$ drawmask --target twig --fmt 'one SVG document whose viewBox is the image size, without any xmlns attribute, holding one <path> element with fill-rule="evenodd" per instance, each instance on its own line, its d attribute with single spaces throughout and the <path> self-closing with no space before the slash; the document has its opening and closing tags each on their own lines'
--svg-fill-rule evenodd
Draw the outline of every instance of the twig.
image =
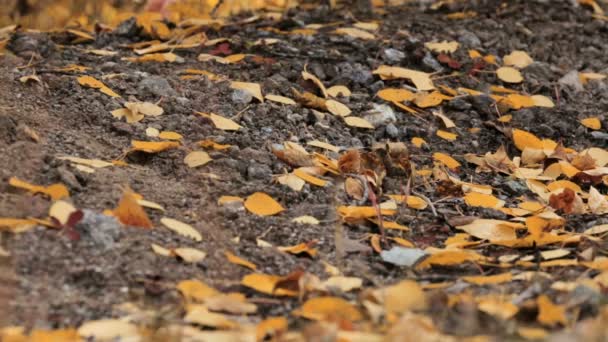
<svg viewBox="0 0 608 342">
<path fill-rule="evenodd" d="M 413 191 L 412 192 L 413 194 L 420 197 L 425 200 L 430 207 L 434 216 L 437 217 L 438 215 L 434 205 L 432 201 L 426 196 L 420 193 Z"/>
</svg>

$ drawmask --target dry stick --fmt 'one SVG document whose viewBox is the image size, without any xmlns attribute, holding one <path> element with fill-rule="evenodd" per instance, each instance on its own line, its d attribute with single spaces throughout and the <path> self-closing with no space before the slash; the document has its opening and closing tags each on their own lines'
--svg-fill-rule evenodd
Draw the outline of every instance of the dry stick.
<svg viewBox="0 0 608 342">
<path fill-rule="evenodd" d="M 434 216 L 437 217 L 438 215 L 433 203 L 428 197 L 420 193 L 413 191 L 412 192 L 413 194 L 420 197 L 424 199 L 430 207 Z"/>
<path fill-rule="evenodd" d="M 370 182 L 368 185 L 370 187 L 369 190 L 369 197 L 376 212 L 376 214 L 378 218 L 378 225 L 380 230 L 381 236 L 381 242 L 384 243 L 386 242 L 385 231 L 383 224 L 383 220 L 380 207 L 379 206 L 377 201 L 377 197 L 372 187 L 373 186 Z"/>
<path fill-rule="evenodd" d="M 329 218 L 330 221 L 333 220 L 335 221 L 334 226 L 334 233 L 335 255 L 335 259 L 336 267 L 342 272 L 345 266 L 344 262 L 346 254 L 345 239 L 344 227 L 341 220 L 338 217 L 337 209 L 338 198 L 337 200 L 339 185 L 341 182 L 334 187 L 333 192 L 333 199 L 332 204 L 333 210 L 330 211 L 330 213 L 333 217 Z"/>
</svg>

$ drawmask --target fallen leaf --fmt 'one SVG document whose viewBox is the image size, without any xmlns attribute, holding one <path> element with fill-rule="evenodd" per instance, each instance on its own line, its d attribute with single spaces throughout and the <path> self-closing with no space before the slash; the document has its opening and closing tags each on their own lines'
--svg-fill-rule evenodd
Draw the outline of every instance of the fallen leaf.
<svg viewBox="0 0 608 342">
<path fill-rule="evenodd" d="M 245 208 L 252 213 L 261 216 L 270 216 L 275 215 L 285 210 L 278 202 L 268 195 L 262 192 L 257 192 L 249 196 L 248 196 L 244 203 Z"/>
<path fill-rule="evenodd" d="M 211 161 L 212 159 L 206 152 L 202 151 L 193 151 L 184 157 L 184 163 L 189 166 L 187 167 L 193 168 L 204 165 Z"/>
<path fill-rule="evenodd" d="M 510 319 L 518 313 L 519 309 L 516 305 L 505 299 L 501 298 L 502 297 L 497 295 L 495 296 L 485 296 L 485 298 L 480 299 L 477 301 L 478 309 L 485 313 L 504 320 Z"/>
<path fill-rule="evenodd" d="M 601 122 L 598 117 L 591 117 L 583 119 L 580 121 L 582 125 L 593 130 L 597 130 L 601 129 Z"/>
<path fill-rule="evenodd" d="M 345 86 L 341 85 L 337 85 L 329 88 L 327 88 L 327 94 L 332 97 L 336 98 L 340 96 L 347 97 L 351 96 L 351 91 Z"/>
<path fill-rule="evenodd" d="M 523 130 L 517 129 L 513 129 L 512 134 L 514 143 L 517 148 L 522 151 L 526 148 L 536 149 L 543 150 L 543 144 L 541 140 L 533 134 Z"/>
<path fill-rule="evenodd" d="M 187 302 L 204 302 L 206 299 L 220 294 L 220 292 L 204 283 L 198 280 L 184 280 L 178 283 L 177 288 Z"/>
<path fill-rule="evenodd" d="M 458 135 L 454 133 L 449 132 L 442 130 L 437 130 L 436 133 L 436 135 L 443 139 L 450 141 L 454 141 L 457 139 Z"/>
<path fill-rule="evenodd" d="M 515 240 L 517 237 L 516 230 L 524 227 L 522 224 L 499 220 L 489 219 L 477 219 L 469 224 L 455 227 L 458 229 L 464 231 L 470 235 L 483 240 L 493 241 L 510 240 Z"/>
<path fill-rule="evenodd" d="M 229 262 L 238 265 L 243 266 L 250 269 L 255 271 L 257 268 L 257 266 L 251 262 L 239 257 L 232 253 L 228 251 L 225 251 L 224 253 L 226 257 Z"/>
<path fill-rule="evenodd" d="M 306 171 L 305 172 L 305 168 L 298 168 L 293 171 L 294 175 L 302 179 L 311 184 L 322 187 L 326 186 L 328 182 L 327 181 L 320 178 L 314 176 Z"/>
<path fill-rule="evenodd" d="M 44 194 L 48 196 L 54 200 L 59 200 L 70 196 L 69 191 L 66 186 L 60 183 L 53 184 L 49 186 L 41 186 L 32 184 L 19 179 L 15 177 L 11 177 L 9 180 L 9 184 L 14 187 L 26 190 L 34 194 L 40 193 Z"/>
<path fill-rule="evenodd" d="M 442 163 L 450 169 L 454 170 L 458 169 L 461 165 L 460 163 L 448 155 L 440 152 L 437 152 L 433 153 L 433 159 L 438 162 Z"/>
<path fill-rule="evenodd" d="M 479 193 L 475 192 L 470 192 L 465 195 L 464 200 L 469 206 L 480 207 L 497 209 L 502 207 L 506 204 L 504 201 L 500 200 L 492 195 Z"/>
<path fill-rule="evenodd" d="M 554 304 L 546 295 L 542 294 L 537 298 L 538 314 L 537 319 L 540 324 L 551 327 L 558 324 L 567 325 L 566 310 L 564 306 Z"/>
<path fill-rule="evenodd" d="M 344 117 L 344 120 L 347 125 L 353 127 L 370 129 L 374 129 L 374 126 L 368 121 L 360 117 L 348 116 L 349 117 Z"/>
<path fill-rule="evenodd" d="M 260 84 L 256 83 L 242 82 L 232 81 L 230 87 L 234 89 L 238 89 L 243 90 L 248 92 L 254 97 L 263 103 L 264 101 L 264 97 L 263 97 Z"/>
<path fill-rule="evenodd" d="M 441 42 L 428 42 L 424 44 L 425 47 L 430 50 L 435 52 L 442 53 L 454 53 L 458 48 L 460 44 L 458 42 L 454 41 L 447 41 L 445 40 Z"/>
<path fill-rule="evenodd" d="M 78 333 L 82 338 L 101 341 L 122 340 L 136 339 L 140 338 L 139 332 L 137 326 L 134 324 L 126 321 L 115 319 L 104 319 L 106 320 L 87 321 L 78 328 Z"/>
<path fill-rule="evenodd" d="M 419 91 L 431 90 L 435 89 L 435 88 L 431 79 L 431 74 L 419 71 L 397 67 L 382 65 L 372 72 L 373 74 L 377 74 L 381 76 L 381 78 L 386 80 L 403 78 L 411 80 L 416 87 Z"/>
<path fill-rule="evenodd" d="M 312 146 L 324 149 L 338 153 L 341 150 L 340 147 L 335 146 L 331 144 L 317 140 L 311 140 L 313 141 L 308 141 L 306 144 L 310 146 Z"/>
<path fill-rule="evenodd" d="M 307 300 L 302 306 L 302 307 L 294 311 L 293 314 L 309 319 L 314 320 L 325 321 L 333 319 L 339 319 L 349 321 L 358 321 L 364 318 L 359 310 L 352 304 L 341 298 L 335 297 L 317 297 Z"/>
<path fill-rule="evenodd" d="M 325 87 L 321 81 L 314 75 L 306 71 L 302 71 L 301 75 L 304 80 L 307 80 L 312 82 L 317 86 L 320 91 L 323 98 L 327 98 L 328 96 L 327 91 Z"/>
<path fill-rule="evenodd" d="M 389 251 L 385 250 L 381 251 L 380 255 L 384 262 L 387 262 L 399 266 L 411 267 L 416 264 L 420 260 L 427 255 L 423 250 L 416 248 L 406 248 L 396 246 L 398 247 L 392 247 Z"/>
<path fill-rule="evenodd" d="M 287 97 L 276 95 L 271 94 L 267 94 L 264 98 L 270 101 L 284 104 L 289 105 L 296 105 L 296 102 L 292 99 Z"/>
<path fill-rule="evenodd" d="M 409 311 L 423 310 L 427 308 L 428 304 L 426 296 L 419 284 L 411 280 L 403 280 L 396 284 L 381 288 L 373 291 L 373 293 L 380 303 L 383 303 L 386 313 L 395 314 L 399 315 Z"/>
<path fill-rule="evenodd" d="M 535 106 L 540 107 L 550 108 L 554 108 L 556 106 L 555 105 L 552 100 L 548 97 L 541 95 L 532 95 L 531 98 Z"/>
<path fill-rule="evenodd" d="M 352 36 L 350 37 L 366 40 L 370 40 L 375 39 L 375 35 L 366 31 L 356 28 L 352 27 L 349 27 L 345 28 L 339 28 L 334 31 L 335 33 L 345 35 Z"/>
<path fill-rule="evenodd" d="M 234 131 L 238 130 L 243 127 L 241 126 L 232 120 L 228 118 L 223 117 L 219 115 L 212 113 L 207 114 L 207 113 L 198 112 L 196 113 L 202 116 L 208 118 L 212 121 L 216 128 L 230 131 L 234 130 Z"/>
<path fill-rule="evenodd" d="M 444 266 L 457 265 L 467 262 L 475 262 L 484 260 L 483 256 L 472 251 L 455 249 L 450 249 L 448 250 L 441 250 L 434 252 L 428 257 L 420 262 L 416 267 L 418 269 L 425 269 L 430 267 L 434 265 L 440 266 Z"/>
<path fill-rule="evenodd" d="M 202 241 L 202 237 L 200 233 L 194 228 L 190 225 L 174 219 L 166 217 L 162 217 L 160 221 L 164 226 L 173 231 L 183 236 L 191 238 L 196 241 Z"/>
<path fill-rule="evenodd" d="M 80 76 L 77 80 L 80 85 L 91 88 L 98 89 L 103 93 L 112 97 L 120 97 L 120 96 L 108 87 L 105 84 L 90 76 Z"/>
<path fill-rule="evenodd" d="M 225 315 L 209 311 L 206 306 L 202 305 L 198 305 L 194 304 L 187 307 L 187 312 L 183 319 L 185 322 L 192 323 L 207 327 L 225 329 L 235 328 L 239 324 L 227 318 Z"/>
<path fill-rule="evenodd" d="M 512 281 L 513 275 L 509 272 L 494 275 L 468 276 L 462 277 L 463 280 L 469 283 L 479 285 L 500 284 Z"/>
<path fill-rule="evenodd" d="M 147 153 L 158 153 L 167 150 L 176 148 L 180 146 L 179 142 L 170 141 L 154 142 L 142 141 L 132 140 L 131 143 L 132 147 L 130 151 L 139 151 Z"/>
<path fill-rule="evenodd" d="M 302 243 L 292 246 L 281 247 L 277 247 L 278 250 L 295 255 L 306 254 L 311 257 L 315 257 L 318 251 L 312 247 L 317 244 L 315 240 L 314 240 L 308 243 Z"/>
<path fill-rule="evenodd" d="M 269 295 L 282 296 L 289 296 L 293 297 L 298 295 L 297 291 L 290 290 L 283 288 L 277 288 L 277 284 L 281 281 L 285 279 L 284 277 L 272 275 L 255 273 L 244 276 L 241 281 L 242 285 L 253 289 L 259 292 L 264 293 Z"/>
<path fill-rule="evenodd" d="M 417 148 L 421 148 L 423 144 L 428 146 L 428 143 L 423 139 L 419 137 L 414 137 L 411 139 L 411 143 L 417 147 Z"/>
<path fill-rule="evenodd" d="M 503 61 L 505 65 L 509 66 L 513 66 L 517 68 L 522 69 L 528 66 L 534 62 L 532 58 L 524 51 L 518 50 L 513 50 L 510 54 L 503 57 Z"/>
<path fill-rule="evenodd" d="M 95 168 L 102 168 L 112 166 L 114 165 L 112 163 L 97 159 L 88 159 L 76 157 L 66 156 L 59 156 L 61 157 L 57 157 L 57 159 L 62 160 L 67 160 L 73 163 L 83 165 L 89 166 Z"/>
<path fill-rule="evenodd" d="M 302 224 L 318 225 L 321 222 L 315 218 L 315 217 L 307 215 L 302 215 L 304 216 L 300 216 L 293 219 L 291 221 L 295 223 Z"/>
<path fill-rule="evenodd" d="M 501 67 L 496 70 L 496 74 L 498 78 L 505 82 L 510 83 L 520 83 L 524 80 L 521 74 L 517 69 L 510 67 Z"/>
<path fill-rule="evenodd" d="M 126 187 L 116 209 L 112 211 L 113 215 L 124 225 L 146 228 L 152 228 L 153 226 L 148 216 L 138 202 L 138 196 L 128 187 Z"/>
<path fill-rule="evenodd" d="M 319 288 L 326 291 L 334 291 L 338 290 L 341 292 L 348 292 L 362 287 L 363 281 L 361 278 L 354 277 L 336 276 L 332 276 L 320 284 Z"/>
<path fill-rule="evenodd" d="M 345 117 L 351 114 L 351 110 L 345 105 L 337 101 L 330 99 L 325 102 L 326 107 L 329 112 L 337 116 Z"/>
<path fill-rule="evenodd" d="M 262 341 L 276 339 L 288 330 L 288 320 L 284 317 L 271 317 L 265 319 L 256 326 L 256 341 Z"/>
</svg>

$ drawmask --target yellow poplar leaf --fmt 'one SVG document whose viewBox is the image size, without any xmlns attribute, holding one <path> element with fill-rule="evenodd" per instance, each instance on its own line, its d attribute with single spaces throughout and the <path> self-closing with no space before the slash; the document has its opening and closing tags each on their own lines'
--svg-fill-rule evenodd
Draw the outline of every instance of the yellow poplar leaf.
<svg viewBox="0 0 608 342">
<path fill-rule="evenodd" d="M 543 144 L 541 140 L 533 134 L 523 130 L 517 129 L 513 129 L 512 132 L 513 140 L 516 147 L 522 152 L 525 148 L 537 149 L 542 150 L 543 148 Z"/>
<path fill-rule="evenodd" d="M 256 327 L 256 341 L 262 341 L 269 336 L 273 336 L 275 337 L 280 336 L 288 330 L 288 320 L 284 317 L 271 317 L 266 319 L 259 323 Z"/>
<path fill-rule="evenodd" d="M 411 139 L 411 143 L 416 146 L 416 147 L 421 148 L 423 144 L 429 145 L 428 144 L 423 138 L 418 137 L 414 137 Z"/>
<path fill-rule="evenodd" d="M 431 79 L 431 74 L 419 71 L 398 67 L 382 65 L 372 72 L 373 74 L 377 74 L 381 76 L 381 78 L 388 80 L 389 79 L 398 79 L 402 78 L 411 80 L 416 87 L 419 91 L 431 90 L 435 89 L 435 88 Z"/>
<path fill-rule="evenodd" d="M 458 135 L 454 133 L 449 132 L 442 130 L 437 130 L 436 133 L 436 135 L 443 139 L 450 141 L 453 141 L 457 139 Z"/>
<path fill-rule="evenodd" d="M 454 41 L 447 41 L 445 40 L 441 42 L 428 42 L 424 44 L 425 47 L 430 50 L 435 52 L 442 53 L 454 53 L 458 48 L 460 44 L 458 42 Z"/>
<path fill-rule="evenodd" d="M 514 109 L 527 108 L 535 106 L 535 103 L 532 97 L 524 95 L 518 94 L 510 94 L 506 96 L 505 101 L 510 107 Z"/>
<path fill-rule="evenodd" d="M 582 125 L 593 130 L 597 130 L 601 129 L 601 122 L 598 117 L 591 117 L 583 119 L 580 121 Z"/>
<path fill-rule="evenodd" d="M 327 182 L 327 181 L 314 176 L 305 171 L 301 168 L 298 168 L 293 171 L 294 175 L 302 179 L 311 184 L 322 187 L 326 186 Z"/>
<path fill-rule="evenodd" d="M 516 305 L 507 300 L 500 298 L 500 296 L 491 296 L 478 300 L 478 309 L 481 311 L 493 316 L 506 320 L 511 318 L 516 315 L 519 309 Z"/>
<path fill-rule="evenodd" d="M 339 28 L 334 31 L 334 32 L 338 34 L 347 35 L 356 38 L 366 40 L 370 40 L 375 39 L 375 35 L 364 30 L 352 27 L 347 27 L 349 28 Z"/>
<path fill-rule="evenodd" d="M 251 262 L 239 257 L 232 253 L 228 251 L 225 251 L 224 253 L 226 257 L 229 262 L 238 265 L 243 266 L 250 269 L 255 271 L 257 268 L 257 266 Z"/>
<path fill-rule="evenodd" d="M 317 298 L 312 298 L 305 302 L 300 309 L 294 311 L 295 314 L 308 319 L 315 320 L 324 321 L 337 318 L 342 320 L 351 321 L 358 321 L 364 318 L 361 313 L 354 305 L 339 297 L 315 297 Z"/>
<path fill-rule="evenodd" d="M 156 142 L 152 142 L 132 140 L 131 142 L 132 146 L 131 151 L 140 151 L 148 153 L 158 153 L 167 150 L 179 147 L 180 146 L 179 142 L 169 141 Z"/>
<path fill-rule="evenodd" d="M 168 140 L 179 140 L 183 139 L 183 136 L 180 134 L 176 132 L 170 131 L 163 131 L 159 133 L 158 138 Z"/>
<path fill-rule="evenodd" d="M 287 97 L 276 95 L 271 94 L 267 94 L 265 97 L 266 99 L 270 101 L 284 104 L 289 105 L 294 105 L 297 103 L 292 99 Z"/>
<path fill-rule="evenodd" d="M 430 267 L 434 265 L 440 266 L 444 266 L 457 265 L 467 262 L 471 262 L 482 261 L 484 257 L 472 251 L 464 250 L 443 250 L 434 253 L 425 259 L 416 266 L 417 269 L 425 269 Z"/>
<path fill-rule="evenodd" d="M 471 59 L 482 58 L 483 56 L 476 50 L 472 49 L 468 51 L 468 54 Z"/>
<path fill-rule="evenodd" d="M 60 183 L 53 184 L 47 187 L 31 184 L 12 176 L 9 180 L 9 184 L 14 187 L 20 188 L 28 191 L 33 194 L 40 193 L 44 194 L 48 196 L 54 200 L 59 200 L 70 196 L 69 191 L 66 186 Z"/>
<path fill-rule="evenodd" d="M 368 121 L 360 117 L 348 116 L 349 117 L 344 117 L 344 120 L 347 125 L 353 127 L 370 129 L 374 129 L 374 126 Z"/>
<path fill-rule="evenodd" d="M 124 225 L 146 228 L 152 228 L 153 226 L 145 211 L 138 202 L 139 196 L 127 187 L 124 191 L 123 195 L 118 204 L 117 208 L 112 211 L 113 215 Z"/>
<path fill-rule="evenodd" d="M 306 224 L 317 225 L 321 222 L 314 217 L 309 215 L 302 215 L 304 216 L 300 216 L 293 219 L 290 221 L 300 224 Z"/>
<path fill-rule="evenodd" d="M 503 57 L 503 61 L 505 65 L 509 66 L 513 66 L 517 68 L 522 69 L 528 66 L 534 62 L 532 58 L 524 51 L 518 50 L 513 50 L 510 54 Z"/>
<path fill-rule="evenodd" d="M 231 88 L 243 90 L 248 92 L 254 97 L 263 103 L 264 101 L 260 84 L 256 83 L 244 82 L 232 81 L 231 84 Z"/>
<path fill-rule="evenodd" d="M 340 216 L 344 219 L 363 219 L 372 218 L 377 216 L 377 211 L 375 207 L 371 206 L 339 206 L 337 210 Z M 394 215 L 396 212 L 396 210 L 390 209 L 380 209 L 381 215 Z"/>
<path fill-rule="evenodd" d="M 201 261 L 206 257 L 206 253 L 197 249 L 186 247 L 184 247 L 180 248 L 175 248 L 172 253 L 179 257 L 184 261 L 188 263 L 197 263 Z"/>
<path fill-rule="evenodd" d="M 190 167 L 191 168 L 193 168 L 204 165 L 211 161 L 212 159 L 206 152 L 202 151 L 193 151 L 188 154 L 184 159 L 184 163 Z"/>
<path fill-rule="evenodd" d="M 311 257 L 315 257 L 317 253 L 317 249 L 311 248 L 311 243 L 302 243 L 292 246 L 284 246 L 277 247 L 277 249 L 283 252 L 289 253 L 291 254 L 298 255 L 303 253 L 307 254 Z"/>
<path fill-rule="evenodd" d="M 201 115 L 208 118 L 212 121 L 216 128 L 229 131 L 232 130 L 238 130 L 243 126 L 241 126 L 232 120 L 228 118 L 223 117 L 219 115 L 212 113 L 206 114 L 208 113 L 197 112 L 197 114 Z"/>
<path fill-rule="evenodd" d="M 478 285 L 499 284 L 511 281 L 513 277 L 510 272 L 487 276 L 467 276 L 461 278 L 466 282 Z"/>
<path fill-rule="evenodd" d="M 206 299 L 220 294 L 220 292 L 204 283 L 198 280 L 183 280 L 176 286 L 179 291 L 185 299 L 189 302 L 202 302 Z"/>
<path fill-rule="evenodd" d="M 268 195 L 262 192 L 257 192 L 249 196 L 248 196 L 244 203 L 245 208 L 252 213 L 261 216 L 270 216 L 275 215 L 285 210 L 278 202 Z"/>
<path fill-rule="evenodd" d="M 351 110 L 345 105 L 337 101 L 330 99 L 325 102 L 328 111 L 333 114 L 339 116 L 345 117 L 351 114 Z"/>
<path fill-rule="evenodd" d="M 106 86 L 105 84 L 98 80 L 90 76 L 80 76 L 77 80 L 80 85 L 91 88 L 98 89 L 103 93 L 112 97 L 120 97 L 120 95 L 119 95 Z"/>
<path fill-rule="evenodd" d="M 190 225 L 180 221 L 167 217 L 163 217 L 160 221 L 164 226 L 173 231 L 183 236 L 189 237 L 196 241 L 202 241 L 202 237 L 200 233 L 194 228 Z"/>
<path fill-rule="evenodd" d="M 207 327 L 223 329 L 228 329 L 235 328 L 237 324 L 222 314 L 211 312 L 203 305 L 191 305 L 187 307 L 187 313 L 183 319 L 185 322 L 192 323 Z"/>
<path fill-rule="evenodd" d="M 489 219 L 477 219 L 467 225 L 457 226 L 456 228 L 464 231 L 470 235 L 483 240 L 495 241 L 508 240 L 514 240 L 517 238 L 516 229 L 523 228 L 522 224 L 499 220 Z"/>
<path fill-rule="evenodd" d="M 218 205 L 222 205 L 227 203 L 236 202 L 244 202 L 244 199 L 240 197 L 236 196 L 229 196 L 223 195 L 225 196 L 221 196 L 218 200 Z"/>
<path fill-rule="evenodd" d="M 327 94 L 330 96 L 335 98 L 341 96 L 347 97 L 351 96 L 351 91 L 345 86 L 341 85 L 337 85 L 329 88 L 327 88 Z"/>
<path fill-rule="evenodd" d="M 141 338 L 138 328 L 135 324 L 125 321 L 117 319 L 103 319 L 105 320 L 87 321 L 78 328 L 78 334 L 83 338 L 90 340 L 104 341 L 121 340 L 129 340 Z"/>
<path fill-rule="evenodd" d="M 438 106 L 442 103 L 445 98 L 450 98 L 444 95 L 437 91 L 429 93 L 418 93 L 414 101 L 417 106 L 421 108 L 425 108 Z"/>
<path fill-rule="evenodd" d="M 289 296 L 294 297 L 298 295 L 297 291 L 290 290 L 282 288 L 276 288 L 277 283 L 284 279 L 283 277 L 274 275 L 262 274 L 258 273 L 255 273 L 244 276 L 242 279 L 241 282 L 242 285 L 253 289 L 259 292 L 264 293 L 269 295 L 284 296 Z"/>
<path fill-rule="evenodd" d="M 521 74 L 517 69 L 510 67 L 501 67 L 496 70 L 496 74 L 499 79 L 505 82 L 510 83 L 520 83 L 524 80 Z"/>
<path fill-rule="evenodd" d="M 385 312 L 398 315 L 413 310 L 423 310 L 427 308 L 428 302 L 425 293 L 417 282 L 410 280 L 403 280 L 396 284 L 385 287 L 374 291 L 373 294 L 380 302 L 384 304 Z"/>
<path fill-rule="evenodd" d="M 533 95 L 531 97 L 533 101 L 535 106 L 540 107 L 551 108 L 555 107 L 555 105 L 552 100 L 548 97 L 541 95 Z"/>
<path fill-rule="evenodd" d="M 406 199 L 406 203 L 408 207 L 419 210 L 424 210 L 428 205 L 428 203 L 423 199 L 417 196 L 410 195 L 406 196 L 402 195 L 388 195 L 388 197 L 400 203 L 403 203 L 405 197 L 407 197 Z"/>
<path fill-rule="evenodd" d="M 564 306 L 554 304 L 546 295 L 542 294 L 537 299 L 538 312 L 537 319 L 540 324 L 551 327 L 558 324 L 567 325 L 566 310 Z"/>
<path fill-rule="evenodd" d="M 504 206 L 505 202 L 497 198 L 492 195 L 479 193 L 475 192 L 470 192 L 465 195 L 464 199 L 466 203 L 470 206 L 489 208 L 497 209 Z"/>
<path fill-rule="evenodd" d="M 555 181 L 551 183 L 547 184 L 547 190 L 551 191 L 551 192 L 556 190 L 559 189 L 567 188 L 579 194 L 583 192 L 580 186 L 575 183 L 572 182 L 567 180 L 558 180 L 560 181 Z"/>
<path fill-rule="evenodd" d="M 306 143 L 307 145 L 317 147 L 331 151 L 338 153 L 340 150 L 340 148 L 331 144 L 317 140 L 313 140 Z"/>
<path fill-rule="evenodd" d="M 405 89 L 395 88 L 386 88 L 378 91 L 377 96 L 384 100 L 391 102 L 396 102 L 411 101 L 416 98 L 416 94 L 410 91 Z"/>
<path fill-rule="evenodd" d="M 301 74 L 304 80 L 308 80 L 313 82 L 319 89 L 323 97 L 326 98 L 328 97 L 327 91 L 325 87 L 321 81 L 314 75 L 306 71 L 302 71 L 302 73 Z"/>
<path fill-rule="evenodd" d="M 443 164 L 449 168 L 450 169 L 454 170 L 460 167 L 462 165 L 461 164 L 450 156 L 446 154 L 439 152 L 437 152 L 433 154 L 433 159 Z"/>
<path fill-rule="evenodd" d="M 541 328 L 527 327 L 520 327 L 518 328 L 517 329 L 517 333 L 522 337 L 528 340 L 534 341 L 539 340 L 544 340 L 549 336 L 549 332 L 546 330 Z"/>
</svg>

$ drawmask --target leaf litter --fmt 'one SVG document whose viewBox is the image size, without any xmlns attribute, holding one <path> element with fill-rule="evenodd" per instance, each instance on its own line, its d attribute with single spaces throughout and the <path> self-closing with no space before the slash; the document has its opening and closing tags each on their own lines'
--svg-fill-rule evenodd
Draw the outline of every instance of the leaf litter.
<svg viewBox="0 0 608 342">
<path fill-rule="evenodd" d="M 35 225 L 72 230 L 80 237 L 58 254 L 71 261 L 73 250 L 95 259 L 81 244 L 99 239 L 87 227 L 91 210 L 111 206 L 119 197 L 109 183 L 119 183 L 125 190 L 115 209 L 103 212 L 122 224 L 118 258 L 133 256 L 145 266 L 151 252 L 161 266 L 127 271 L 135 278 L 123 288 L 138 288 L 147 297 L 177 290 L 183 298 L 172 303 L 178 310 L 150 310 L 172 322 L 152 331 L 141 315 L 124 316 L 107 306 L 75 320 L 62 321 L 54 331 L 6 327 L 0 334 L 5 337 L 96 339 L 134 338 L 171 330 L 194 339 L 239 339 L 335 337 L 344 340 L 380 340 L 421 330 L 441 341 L 495 334 L 503 337 L 544 338 L 569 326 L 600 326 L 606 306 L 576 296 L 587 293 L 602 297 L 608 269 L 604 251 L 608 152 L 602 146 L 605 123 L 601 108 L 577 91 L 592 90 L 606 82 L 600 57 L 562 83 L 554 66 L 537 73 L 552 52 L 526 38 L 513 50 L 500 39 L 478 51 L 455 31 L 438 28 L 423 33 L 410 24 L 396 32 L 386 22 L 402 10 L 393 7 L 373 8 L 385 18 L 367 22 L 343 21 L 336 11 L 329 23 L 304 15 L 301 28 L 290 27 L 271 11 L 240 21 L 189 18 L 196 10 L 185 1 L 173 3 L 170 14 L 121 12 L 100 1 L 105 24 L 95 24 L 83 15 L 66 30 L 39 33 L 17 27 L 0 30 L 0 49 L 22 59 L 27 55 L 15 45 L 20 35 L 47 34 L 74 58 L 47 65 L 45 59 L 8 71 L 29 100 L 48 83 L 52 92 L 63 86 L 53 75 L 72 82 L 65 96 L 86 96 L 86 106 L 77 107 L 82 118 L 76 125 L 61 116 L 55 118 L 59 126 L 34 126 L 44 137 L 32 140 L 54 153 L 27 167 L 12 169 L 5 179 L 9 195 L 28 203 L 2 213 L 0 228 L 21 235 L 43 255 L 62 241 L 50 230 L 31 230 Z M 478 13 L 485 9 L 435 2 L 422 11 L 408 6 L 414 24 L 418 15 L 432 18 L 442 26 L 480 31 Z M 528 14 L 565 11 L 580 21 L 602 20 L 601 6 L 593 1 L 579 1 L 584 7 L 540 3 L 519 8 Z M 153 70 L 170 79 L 175 89 L 148 92 L 134 82 L 133 70 Z M 323 62 L 355 53 L 345 46 L 377 48 L 378 55 L 347 66 Z M 101 33 L 112 38 L 117 26 L 132 14 L 137 30 L 121 34 L 127 45 L 93 43 Z M 115 60 L 110 74 L 102 74 L 90 58 Z M 395 113 L 368 114 L 374 100 L 395 108 Z M 53 136 L 61 129 L 80 138 L 70 146 Z M 6 249 L 22 263 L 32 257 L 9 245 Z M 479 313 L 486 313 L 496 327 L 478 322 Z M 516 24 L 504 26 L 507 32 L 517 27 L 526 36 L 528 28 Z M 142 187 L 146 200 L 124 184 Z M 252 27 L 247 36 L 230 28 Z M 150 305 L 126 303 L 142 312 Z M 104 147 L 84 147 L 100 138 Z M 288 55 L 300 50 L 309 52 L 308 57 Z M 324 49 L 322 53 L 306 46 L 311 42 Z M 108 129 L 102 137 L 84 134 Z M 514 22 L 509 11 L 498 19 Z M 12 144 L 20 131 L 6 135 Z M 53 287 L 70 291 L 62 282 Z M 570 47 L 575 38 L 560 43 Z M 79 327 L 65 323 L 82 321 Z"/>
</svg>

